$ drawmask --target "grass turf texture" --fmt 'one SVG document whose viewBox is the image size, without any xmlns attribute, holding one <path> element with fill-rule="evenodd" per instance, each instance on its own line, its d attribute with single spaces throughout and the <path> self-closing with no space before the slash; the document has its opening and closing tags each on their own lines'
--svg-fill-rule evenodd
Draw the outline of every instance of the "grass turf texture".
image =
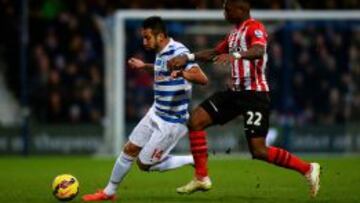
<svg viewBox="0 0 360 203">
<path fill-rule="evenodd" d="M 224 202 L 228 203 L 249 202 L 253 203 L 274 202 L 278 203 L 287 202 L 353 202 L 360 202 L 360 156 L 351 157 L 334 157 L 330 158 L 320 157 L 305 157 L 309 160 L 316 160 L 320 162 L 323 168 L 321 189 L 317 199 L 308 198 L 308 186 L 304 178 L 297 173 L 257 161 L 242 158 L 230 157 L 223 159 L 210 159 L 210 168 L 213 184 L 213 190 L 205 193 L 197 193 L 190 195 L 179 195 L 175 193 L 175 188 L 189 181 L 192 177 L 193 171 L 192 167 L 185 167 L 178 170 L 162 173 L 148 173 L 139 171 L 136 167 L 130 172 L 120 188 L 118 194 L 118 202 L 131 203 L 161 202 L 168 203 L 199 203 Z M 31 203 L 58 202 L 52 195 L 51 182 L 56 175 L 63 173 L 70 173 L 77 177 L 80 183 L 80 193 L 72 202 L 81 202 L 81 196 L 86 193 L 93 192 L 106 184 L 115 159 L 96 159 L 88 157 L 48 157 L 30 157 L 26 158 L 16 157 L 0 157 L 0 202 L 10 202 L 14 203 L 21 202 Z"/>
</svg>

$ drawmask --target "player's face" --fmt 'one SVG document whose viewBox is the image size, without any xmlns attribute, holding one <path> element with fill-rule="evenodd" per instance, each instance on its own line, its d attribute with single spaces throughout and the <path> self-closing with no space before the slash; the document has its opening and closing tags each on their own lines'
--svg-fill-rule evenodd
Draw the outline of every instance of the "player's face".
<svg viewBox="0 0 360 203">
<path fill-rule="evenodd" d="M 244 17 L 248 15 L 248 10 L 247 5 L 244 4 L 244 3 L 232 1 L 228 1 L 226 0 L 223 5 L 224 9 L 224 15 L 226 20 L 231 23 L 237 23 L 241 22 L 244 18 Z"/>
<path fill-rule="evenodd" d="M 153 30 L 148 28 L 146 29 L 142 29 L 141 34 L 142 34 L 143 44 L 143 45 L 146 50 L 153 50 L 157 49 L 157 35 L 156 35 L 151 31 Z"/>
</svg>

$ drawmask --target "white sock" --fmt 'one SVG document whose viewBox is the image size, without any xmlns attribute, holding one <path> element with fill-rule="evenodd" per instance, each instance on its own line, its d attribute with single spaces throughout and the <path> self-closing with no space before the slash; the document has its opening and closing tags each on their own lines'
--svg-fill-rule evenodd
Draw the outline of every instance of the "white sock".
<svg viewBox="0 0 360 203">
<path fill-rule="evenodd" d="M 105 187 L 104 192 L 108 195 L 114 195 L 116 192 L 119 185 L 130 169 L 132 164 L 134 160 L 134 158 L 128 155 L 123 152 L 121 152 L 114 165 L 110 179 L 108 185 Z"/>
<path fill-rule="evenodd" d="M 168 155 L 163 161 L 155 165 L 150 167 L 150 171 L 159 171 L 161 172 L 174 169 L 190 164 L 194 164 L 194 161 L 192 155 L 178 156 Z"/>
</svg>

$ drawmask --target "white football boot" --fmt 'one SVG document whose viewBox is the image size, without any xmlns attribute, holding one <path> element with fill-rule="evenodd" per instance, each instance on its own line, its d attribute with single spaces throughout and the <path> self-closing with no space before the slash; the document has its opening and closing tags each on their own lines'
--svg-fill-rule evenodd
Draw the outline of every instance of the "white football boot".
<svg viewBox="0 0 360 203">
<path fill-rule="evenodd" d="M 183 186 L 179 187 L 176 189 L 177 193 L 182 194 L 190 194 L 194 192 L 201 191 L 207 191 L 211 189 L 212 185 L 211 181 L 209 177 L 207 177 L 202 180 L 199 180 L 195 178 L 192 180 L 187 184 Z"/>
<path fill-rule="evenodd" d="M 310 163 L 311 167 L 310 171 L 306 174 L 305 175 L 306 178 L 310 186 L 310 196 L 314 198 L 315 197 L 316 197 L 320 188 L 320 182 L 321 168 L 319 163 Z"/>
</svg>

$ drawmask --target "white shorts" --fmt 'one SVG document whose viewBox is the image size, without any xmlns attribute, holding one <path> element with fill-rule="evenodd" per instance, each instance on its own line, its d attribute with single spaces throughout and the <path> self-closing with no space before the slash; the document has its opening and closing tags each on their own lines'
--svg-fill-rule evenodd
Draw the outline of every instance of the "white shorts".
<svg viewBox="0 0 360 203">
<path fill-rule="evenodd" d="M 172 123 L 165 121 L 159 117 L 155 113 L 152 107 L 148 112 L 137 125 L 133 130 L 129 137 L 130 142 L 142 148 L 142 149 L 139 155 L 139 159 L 143 164 L 152 165 L 162 161 L 169 153 L 175 146 L 180 139 L 188 133 L 188 129 L 185 124 L 177 123 Z"/>
</svg>

